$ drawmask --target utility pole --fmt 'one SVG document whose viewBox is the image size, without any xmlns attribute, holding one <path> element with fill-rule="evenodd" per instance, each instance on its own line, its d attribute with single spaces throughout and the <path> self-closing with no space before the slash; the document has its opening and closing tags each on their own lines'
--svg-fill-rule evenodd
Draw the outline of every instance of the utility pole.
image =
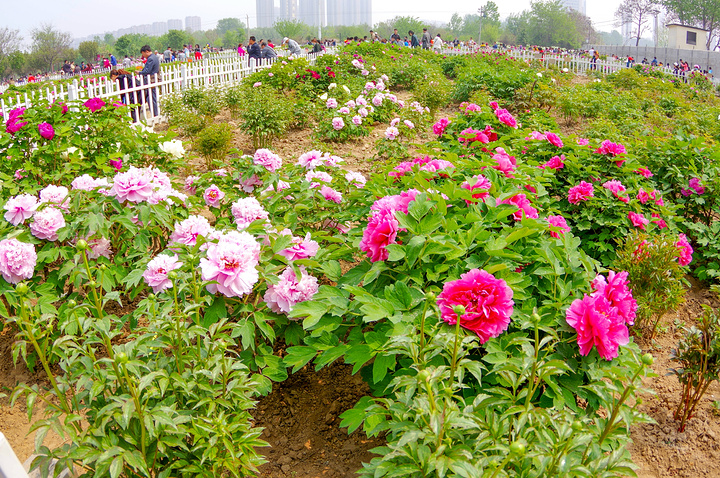
<svg viewBox="0 0 720 478">
<path fill-rule="evenodd" d="M 248 39 L 247 37 L 247 42 L 249 42 L 250 33 L 249 16 L 250 15 L 246 14 L 246 19 L 247 33 Z"/>
<path fill-rule="evenodd" d="M 485 14 L 485 6 L 483 5 L 477 10 L 479 15 L 479 29 L 478 46 L 480 46 L 482 42 L 481 40 L 482 28 L 482 19 L 484 18 Z"/>
</svg>

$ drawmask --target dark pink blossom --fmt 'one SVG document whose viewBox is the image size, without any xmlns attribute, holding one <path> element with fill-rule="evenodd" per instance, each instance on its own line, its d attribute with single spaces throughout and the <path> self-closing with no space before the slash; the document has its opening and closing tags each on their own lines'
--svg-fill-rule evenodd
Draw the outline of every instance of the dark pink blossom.
<svg viewBox="0 0 720 478">
<path fill-rule="evenodd" d="M 582 180 L 579 184 L 571 188 L 568 193 L 568 201 L 572 204 L 578 205 L 581 201 L 585 201 L 594 196 L 594 189 L 593 185 Z"/>
<path fill-rule="evenodd" d="M 101 99 L 97 97 L 88 100 L 84 103 L 84 107 L 85 105 L 93 113 L 99 110 L 104 107 L 106 103 Z"/>
<path fill-rule="evenodd" d="M 500 201 L 501 204 L 508 204 L 517 206 L 518 210 L 513 213 L 514 220 L 519 221 L 524 217 L 531 218 L 538 218 L 538 211 L 531 204 L 531 203 L 525 194 L 518 194 Z"/>
<path fill-rule="evenodd" d="M 571 229 L 562 215 L 551 215 L 547 217 L 547 219 L 549 224 L 554 227 L 561 229 L 558 232 L 550 230 L 550 236 L 555 238 L 559 238 L 561 233 L 563 235 Z"/>
</svg>

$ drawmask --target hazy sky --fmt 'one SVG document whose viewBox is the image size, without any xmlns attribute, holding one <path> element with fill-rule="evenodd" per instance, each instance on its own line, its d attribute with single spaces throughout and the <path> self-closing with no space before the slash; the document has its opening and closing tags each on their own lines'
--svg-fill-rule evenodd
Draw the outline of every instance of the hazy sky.
<svg viewBox="0 0 720 478">
<path fill-rule="evenodd" d="M 183 19 L 187 16 L 201 16 L 203 30 L 213 28 L 218 18 L 237 17 L 243 19 L 249 14 L 251 27 L 255 26 L 255 0 L 212 0 L 208 1 L 172 0 L 123 0 L 116 2 L 89 0 L 44 0 L 22 1 L 1 0 L 0 5 L 0 27 L 19 29 L 27 42 L 32 28 L 43 22 L 48 23 L 64 31 L 69 31 L 76 38 L 132 26 L 176 18 Z M 373 22 L 379 22 L 398 15 L 410 15 L 426 20 L 447 22 L 455 11 L 461 14 L 475 13 L 486 0 L 453 0 L 446 2 L 435 0 L 373 0 Z M 587 14 L 593 21 L 597 30 L 608 31 L 613 30 L 613 14 L 621 0 L 587 0 Z M 530 0 L 496 0 L 502 18 L 529 8 Z"/>
</svg>

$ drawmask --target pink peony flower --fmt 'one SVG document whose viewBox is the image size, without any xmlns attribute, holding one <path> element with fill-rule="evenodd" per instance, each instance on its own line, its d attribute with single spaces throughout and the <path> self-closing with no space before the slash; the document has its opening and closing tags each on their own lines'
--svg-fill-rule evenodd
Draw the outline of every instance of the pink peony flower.
<svg viewBox="0 0 720 478">
<path fill-rule="evenodd" d="M 253 163 L 265 167 L 268 171 L 273 172 L 277 170 L 281 167 L 282 163 L 282 159 L 277 155 L 273 153 L 267 149 L 263 148 L 257 150 L 254 155 L 253 159 Z"/>
<path fill-rule="evenodd" d="M 653 213 L 651 214 L 652 222 L 654 223 L 661 229 L 667 228 L 668 227 L 666 222 L 662 219 L 658 213 Z"/>
<path fill-rule="evenodd" d="M 201 277 L 205 281 L 217 281 L 207 285 L 207 290 L 212 293 L 219 292 L 227 297 L 239 297 L 251 292 L 259 277 L 256 267 L 259 261 L 260 246 L 251 235 L 245 232 L 231 231 L 220 237 L 218 242 L 209 244 L 207 250 L 207 257 L 200 260 Z"/>
<path fill-rule="evenodd" d="M 646 204 L 650 199 L 650 196 L 645 190 L 641 188 L 638 192 L 637 197 L 637 198 L 642 204 Z"/>
<path fill-rule="evenodd" d="M 305 175 L 305 180 L 310 183 L 310 188 L 315 188 L 320 187 L 320 184 L 313 181 L 317 180 L 329 183 L 332 182 L 332 177 L 328 173 L 321 171 L 316 171 L 310 170 Z"/>
<path fill-rule="evenodd" d="M 28 194 L 22 194 L 10 198 L 4 207 L 7 211 L 4 215 L 5 220 L 16 226 L 33 216 L 39 205 L 37 198 L 35 196 Z"/>
<path fill-rule="evenodd" d="M 384 95 L 382 93 L 378 93 L 380 94 L 375 95 L 372 100 L 372 104 L 376 107 L 381 107 L 384 99 Z"/>
<path fill-rule="evenodd" d="M 77 177 L 71 182 L 71 186 L 73 190 L 78 190 L 91 191 L 100 186 L 97 180 L 88 174 L 84 174 L 84 175 Z"/>
<path fill-rule="evenodd" d="M 450 120 L 446 118 L 443 118 L 439 120 L 433 125 L 433 132 L 437 135 L 439 136 L 443 134 L 450 123 Z"/>
<path fill-rule="evenodd" d="M 470 182 L 466 181 L 461 184 L 461 188 L 471 191 L 473 191 L 476 189 L 480 189 L 481 191 L 472 195 L 472 199 L 479 199 L 484 201 L 489 194 L 488 192 L 492 186 L 491 182 L 483 175 L 477 175 L 472 178 Z M 479 202 L 478 201 L 465 200 L 468 205 Z"/>
<path fill-rule="evenodd" d="M 513 128 L 517 128 L 517 123 L 515 118 L 505 109 L 495 109 L 495 113 L 499 121 L 504 124 L 508 126 Z"/>
<path fill-rule="evenodd" d="M 458 318 L 452 307 L 458 305 L 465 306 L 465 313 L 459 318 L 461 327 L 475 332 L 478 336 L 481 343 L 485 343 L 491 338 L 497 337 L 508 328 L 513 310 L 513 291 L 504 280 L 495 278 L 492 274 L 480 269 L 473 269 L 461 275 L 459 280 L 446 282 L 443 287 L 443 291 L 437 296 L 437 303 L 440 309 L 442 320 L 451 325 L 455 325 Z"/>
<path fill-rule="evenodd" d="M 550 230 L 550 236 L 555 238 L 559 238 L 561 233 L 563 235 L 571 229 L 568 225 L 565 219 L 562 215 L 552 215 L 547 217 L 548 223 L 552 226 L 561 230 L 557 232 Z"/>
<path fill-rule="evenodd" d="M 572 204 L 578 205 L 581 201 L 585 201 L 594 196 L 594 188 L 592 184 L 582 181 L 579 184 L 571 188 L 568 193 L 568 201 Z"/>
<path fill-rule="evenodd" d="M 34 213 L 33 222 L 30 226 L 31 233 L 37 238 L 52 241 L 56 241 L 58 238 L 57 231 L 66 225 L 64 217 L 62 213 L 59 209 L 52 207 L 47 207 Z"/>
<path fill-rule="evenodd" d="M 705 190 L 705 189 L 701 184 L 700 179 L 696 178 L 693 178 L 689 180 L 689 187 L 695 191 L 698 195 L 700 195 L 704 194 Z"/>
<path fill-rule="evenodd" d="M 23 280 L 32 278 L 37 260 L 37 255 L 33 244 L 23 243 L 13 238 L 0 241 L 0 272 L 5 280 L 9 283 L 16 284 Z"/>
<path fill-rule="evenodd" d="M 601 294 L 584 295 L 583 299 L 576 299 L 566 311 L 566 322 L 576 330 L 578 335 L 577 340 L 581 355 L 588 355 L 594 345 L 597 348 L 599 355 L 608 361 L 618 356 L 619 346 L 629 343 L 629 334 L 625 322 L 618 312 L 617 308 L 612 306 L 606 297 Z"/>
<path fill-rule="evenodd" d="M 603 295 L 609 302 L 611 306 L 616 308 L 618 314 L 624 321 L 628 325 L 633 325 L 636 317 L 637 303 L 633 297 L 632 292 L 628 286 L 628 272 L 624 271 L 617 273 L 611 270 L 608 274 L 607 281 L 603 275 L 598 274 L 591 285 L 595 295 Z"/>
<path fill-rule="evenodd" d="M 414 122 L 413 124 L 412 121 L 408 120 L 404 120 L 403 122 L 406 127 L 411 130 L 415 128 Z"/>
<path fill-rule="evenodd" d="M 401 211 L 407 215 L 408 211 L 409 203 L 415 200 L 415 198 L 420 192 L 414 189 L 402 192 L 398 195 L 386 196 L 375 201 L 371 207 L 371 211 L 380 212 L 389 210 L 396 211 Z"/>
<path fill-rule="evenodd" d="M 168 277 L 169 272 L 177 269 L 182 266 L 182 262 L 178 262 L 178 257 L 175 255 L 170 256 L 165 254 L 159 254 L 148 263 L 143 275 L 146 284 L 152 287 L 154 293 L 158 293 L 170 288 L 172 288 L 172 282 Z"/>
<path fill-rule="evenodd" d="M 247 197 L 239 199 L 233 203 L 231 208 L 232 214 L 239 229 L 245 229 L 253 222 L 257 220 L 268 220 L 269 214 L 263 207 L 258 200 L 253 197 Z"/>
<path fill-rule="evenodd" d="M 617 143 L 613 143 L 609 140 L 605 140 L 595 152 L 601 154 L 608 154 L 614 157 L 626 153 L 625 147 L 621 144 Z M 616 163 L 618 166 L 622 166 L 624 160 L 617 160 Z"/>
<path fill-rule="evenodd" d="M 314 169 L 318 166 L 323 165 L 322 152 L 317 150 L 313 151 L 310 151 L 303 154 L 298 158 L 297 164 L 307 169 Z"/>
<path fill-rule="evenodd" d="M 84 104 L 90 111 L 94 113 L 104 107 L 106 104 L 103 100 L 97 97 L 96 97 L 86 101 Z"/>
<path fill-rule="evenodd" d="M 358 115 L 356 115 L 352 117 L 352 123 L 358 126 L 362 124 L 362 116 Z"/>
<path fill-rule="evenodd" d="M 218 188 L 214 183 L 210 187 L 206 188 L 203 194 L 203 198 L 206 204 L 207 205 L 213 207 L 219 207 L 221 200 L 225 197 L 225 193 Z"/>
<path fill-rule="evenodd" d="M 350 109 L 348 107 L 344 106 L 338 109 L 338 111 L 339 113 L 344 114 L 348 114 L 350 113 Z"/>
<path fill-rule="evenodd" d="M 645 230 L 645 225 L 649 224 L 649 220 L 645 218 L 642 214 L 640 214 L 633 212 L 628 212 L 628 216 L 633 226 L 640 228 L 641 230 Z"/>
<path fill-rule="evenodd" d="M 524 139 L 527 140 L 545 140 L 547 139 L 545 135 L 537 131 L 532 131 L 529 136 Z"/>
<path fill-rule="evenodd" d="M 433 159 L 421 165 L 419 169 L 422 171 L 435 172 L 446 169 L 450 168 L 454 168 L 454 166 L 451 162 L 444 160 Z M 441 174 L 442 176 L 447 177 L 447 174 Z"/>
<path fill-rule="evenodd" d="M 344 120 L 340 117 L 334 117 L 332 120 L 332 125 L 335 130 L 339 130 L 343 129 L 345 125 Z"/>
<path fill-rule="evenodd" d="M 320 190 L 320 192 L 324 199 L 330 201 L 340 204 L 342 201 L 342 194 L 329 186 L 323 185 Z"/>
<path fill-rule="evenodd" d="M 467 128 L 460 133 L 458 140 L 461 144 L 464 143 L 476 142 L 477 141 L 486 144 L 490 142 L 490 140 L 484 131 L 470 128 Z"/>
<path fill-rule="evenodd" d="M 489 101 L 489 105 L 494 111 L 498 109 L 499 107 L 498 102 L 494 101 L 491 101 L 490 103 Z"/>
<path fill-rule="evenodd" d="M 674 244 L 679 253 L 678 262 L 681 266 L 685 266 L 689 265 L 692 261 L 693 248 L 691 246 L 685 234 L 679 234 L 679 240 Z"/>
<path fill-rule="evenodd" d="M 479 112 L 483 109 L 480 106 L 474 103 L 469 103 L 464 107 L 464 111 L 466 115 L 472 112 Z"/>
<path fill-rule="evenodd" d="M 176 222 L 174 231 L 170 234 L 170 242 L 192 246 L 196 245 L 198 236 L 207 237 L 213 229 L 209 222 L 205 217 L 196 215 L 190 215 L 189 217 L 181 222 Z"/>
<path fill-rule="evenodd" d="M 38 126 L 39 132 L 42 137 L 48 140 L 52 140 L 54 138 L 55 134 L 54 128 L 49 123 L 45 122 L 38 124 Z"/>
<path fill-rule="evenodd" d="M 541 169 L 551 169 L 556 170 L 564 168 L 564 162 L 565 158 L 563 154 L 560 156 L 553 156 L 550 160 L 543 164 L 538 167 Z"/>
<path fill-rule="evenodd" d="M 581 146 L 585 146 L 589 144 L 589 139 L 581 138 L 576 138 L 576 141 L 577 145 Z"/>
<path fill-rule="evenodd" d="M 553 145 L 561 149 L 564 145 L 562 141 L 558 135 L 554 133 L 550 132 L 546 132 L 545 135 L 546 139 Z"/>
<path fill-rule="evenodd" d="M 344 176 L 347 182 L 354 185 L 357 189 L 363 188 L 366 183 L 366 179 L 361 173 L 355 172 L 349 172 Z"/>
<path fill-rule="evenodd" d="M 109 259 L 112 253 L 111 244 L 109 240 L 104 237 L 102 237 L 98 239 L 91 239 L 87 240 L 89 248 L 87 250 L 87 254 L 88 258 L 93 260 L 98 259 L 101 255 Z"/>
<path fill-rule="evenodd" d="M 292 240 L 293 245 L 287 248 L 282 250 L 278 253 L 291 261 L 310 258 L 315 256 L 319 249 L 319 245 L 317 241 L 312 240 L 310 233 L 307 233 L 305 238 L 297 237 L 293 237 Z M 292 234 L 289 230 L 286 229 L 280 233 L 284 235 Z"/>
<path fill-rule="evenodd" d="M 130 202 L 139 203 L 147 200 L 153 195 L 153 186 L 154 174 L 149 168 L 139 169 L 131 166 L 128 171 L 123 173 L 117 173 L 113 179 L 113 185 L 110 191 L 110 195 L 116 197 L 119 202 L 129 201 Z"/>
<path fill-rule="evenodd" d="M 507 154 L 503 148 L 499 147 L 494 150 L 497 152 L 490 157 L 498 163 L 493 167 L 493 168 L 503 172 L 507 177 L 513 177 L 512 173 L 516 168 L 516 160 L 514 156 Z"/>
<path fill-rule="evenodd" d="M 326 107 L 329 109 L 333 109 L 338 107 L 338 103 L 336 99 L 334 98 L 328 98 L 326 102 Z"/>
<path fill-rule="evenodd" d="M 318 283 L 316 278 L 306 273 L 305 266 L 300 266 L 301 277 L 298 281 L 295 271 L 292 267 L 287 267 L 280 276 L 277 284 L 270 284 L 263 298 L 272 312 L 279 313 L 287 314 L 291 312 L 295 304 L 312 299 L 318 290 Z"/>
<path fill-rule="evenodd" d="M 399 135 L 399 129 L 393 126 L 391 126 L 386 129 L 385 133 L 385 137 L 389 140 L 395 140 Z"/>
<path fill-rule="evenodd" d="M 27 172 L 23 169 L 17 169 L 13 175 L 14 179 L 19 180 L 20 180 L 26 177 L 23 173 Z"/>
<path fill-rule="evenodd" d="M 538 218 L 538 211 L 531 204 L 531 203 L 525 194 L 518 194 L 500 201 L 500 204 L 508 204 L 517 206 L 518 210 L 512 214 L 516 221 L 521 221 L 523 217 L 532 218 Z"/>
<path fill-rule="evenodd" d="M 386 246 L 396 243 L 396 239 L 399 228 L 399 224 L 394 215 L 394 210 L 390 209 L 385 209 L 373 215 L 363 233 L 363 237 L 359 245 L 359 249 L 367 253 L 371 262 L 375 262 L 387 260 L 389 253 Z"/>
<path fill-rule="evenodd" d="M 69 201 L 67 197 L 69 192 L 67 188 L 63 186 L 48 185 L 39 192 L 40 203 L 50 203 L 56 205 L 62 209 L 67 210 L 69 209 Z"/>
<path fill-rule="evenodd" d="M 619 193 L 625 193 L 626 189 L 619 180 L 611 180 L 603 183 L 603 187 L 611 191 L 615 197 L 623 200 L 628 198 L 625 197 L 621 197 Z M 626 202 L 628 201 L 623 201 Z"/>
<path fill-rule="evenodd" d="M 646 168 L 640 168 L 636 170 L 635 173 L 639 174 L 644 177 L 647 178 L 654 176 L 654 175 L 651 171 Z"/>
</svg>

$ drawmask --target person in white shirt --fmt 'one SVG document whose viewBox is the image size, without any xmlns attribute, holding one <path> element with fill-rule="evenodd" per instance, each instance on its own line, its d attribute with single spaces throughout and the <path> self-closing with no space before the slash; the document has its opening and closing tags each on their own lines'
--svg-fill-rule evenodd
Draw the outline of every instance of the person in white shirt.
<svg viewBox="0 0 720 478">
<path fill-rule="evenodd" d="M 128 56 L 129 55 L 125 55 L 125 57 L 123 61 L 123 67 L 124 69 L 128 69 L 132 66 L 132 62 Z"/>
<path fill-rule="evenodd" d="M 436 53 L 440 53 L 442 49 L 443 45 L 443 41 L 442 41 L 440 33 L 439 32 L 433 41 L 433 49 Z"/>
</svg>

